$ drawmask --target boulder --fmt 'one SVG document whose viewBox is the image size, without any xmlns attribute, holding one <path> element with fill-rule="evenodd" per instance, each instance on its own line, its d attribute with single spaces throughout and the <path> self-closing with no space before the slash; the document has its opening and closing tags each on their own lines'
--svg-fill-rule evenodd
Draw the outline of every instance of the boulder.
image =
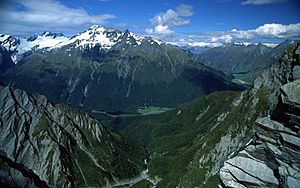
<svg viewBox="0 0 300 188">
<path fill-rule="evenodd" d="M 289 83 L 281 87 L 281 94 L 282 102 L 285 104 L 291 105 L 296 107 L 300 109 L 300 80 L 296 80 L 294 81 Z"/>
<path fill-rule="evenodd" d="M 293 69 L 293 73 L 292 73 L 294 81 L 295 80 L 300 79 L 300 66 L 295 66 Z"/>
</svg>

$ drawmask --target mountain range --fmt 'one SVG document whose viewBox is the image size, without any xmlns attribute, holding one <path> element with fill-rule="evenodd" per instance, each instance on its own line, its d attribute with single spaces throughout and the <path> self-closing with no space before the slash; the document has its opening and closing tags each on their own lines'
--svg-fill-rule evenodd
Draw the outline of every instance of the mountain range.
<svg viewBox="0 0 300 188">
<path fill-rule="evenodd" d="M 87 109 L 100 110 L 114 112 L 118 111 L 133 112 L 142 107 L 148 106 L 173 107 L 181 103 L 189 101 L 203 95 L 219 90 L 239 90 L 244 87 L 231 82 L 231 75 L 215 70 L 196 61 L 191 54 L 177 46 L 165 43 L 150 37 L 139 37 L 127 30 L 123 32 L 99 26 L 93 26 L 85 31 L 68 39 L 62 35 L 46 32 L 39 36 L 31 37 L 25 41 L 10 36 L 2 35 L 2 60 L 3 71 L 1 79 L 5 84 L 10 84 L 17 88 L 21 88 L 31 92 L 36 92 L 46 96 L 55 103 L 63 103 Z"/>
<path fill-rule="evenodd" d="M 262 44 L 229 44 L 219 47 L 197 50 L 170 44 L 151 37 L 139 36 L 130 32 L 95 25 L 71 38 L 57 33 L 47 32 L 27 38 L 19 38 L 8 35 L 0 35 L 0 187 L 134 187 L 139 188 L 160 187 L 300 187 L 300 165 L 298 157 L 300 153 L 300 88 L 300 41 L 286 41 L 273 48 Z"/>
<path fill-rule="evenodd" d="M 267 46 L 261 43 L 255 44 L 251 44 L 235 43 L 209 49 L 200 54 L 198 58 L 202 59 L 202 63 L 213 68 L 221 70 L 233 75 L 238 82 L 248 84 L 252 84 L 253 80 L 261 73 L 267 68 L 271 66 L 273 63 L 278 61 L 282 56 L 286 49 L 295 42 L 291 40 L 287 40 L 282 43 L 274 47 Z"/>
</svg>

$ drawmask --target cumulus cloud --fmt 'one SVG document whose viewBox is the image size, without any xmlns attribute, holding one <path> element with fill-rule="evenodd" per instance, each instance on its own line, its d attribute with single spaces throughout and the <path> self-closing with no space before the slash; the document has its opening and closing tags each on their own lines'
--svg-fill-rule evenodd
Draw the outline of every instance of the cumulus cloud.
<svg viewBox="0 0 300 188">
<path fill-rule="evenodd" d="M 88 14 L 84 9 L 78 8 L 70 8 L 66 6 L 60 2 L 55 0 L 13 0 L 5 6 L 1 7 L 0 12 L 0 21 L 1 27 L 0 32 L 9 32 L 9 34 L 23 34 L 32 32 L 36 32 L 40 30 L 51 30 L 63 32 L 71 32 L 78 31 L 78 29 L 82 29 L 92 24 L 101 24 L 106 23 L 108 19 L 112 19 L 116 17 L 111 14 L 105 14 L 97 15 L 93 16 Z"/>
<path fill-rule="evenodd" d="M 162 24 L 163 25 L 167 25 L 171 27 L 172 26 L 179 26 L 189 24 L 190 20 L 188 19 L 183 18 L 179 17 L 179 14 L 175 11 L 171 9 L 170 9 L 165 12 L 166 13 L 161 13 L 155 16 L 154 18 L 150 19 L 150 22 L 154 25 Z"/>
<path fill-rule="evenodd" d="M 247 0 L 240 3 L 243 5 L 260 5 L 271 4 L 278 3 L 287 2 L 287 0 Z"/>
<path fill-rule="evenodd" d="M 156 34 L 169 35 L 175 33 L 171 30 L 170 30 L 168 25 L 165 25 L 159 24 L 155 26 L 154 29 L 150 28 L 147 28 L 146 31 L 148 34 Z"/>
<path fill-rule="evenodd" d="M 220 36 L 214 37 L 212 39 L 213 42 L 220 41 L 228 43 L 238 39 L 255 39 L 259 38 L 262 39 L 283 38 L 299 37 L 300 35 L 300 23 L 287 25 L 273 23 L 271 24 L 265 24 L 255 29 L 249 30 L 240 30 L 234 29 L 230 31 L 222 33 Z"/>
<path fill-rule="evenodd" d="M 176 26 L 179 26 L 186 25 L 190 23 L 190 19 L 187 17 L 191 17 L 193 14 L 193 7 L 189 5 L 182 4 L 180 5 L 174 9 L 170 9 L 165 12 L 157 14 L 156 16 L 149 20 L 154 27 L 155 28 L 148 28 L 147 27 L 146 32 L 150 34 L 158 34 L 167 35 L 175 33 L 169 28 Z"/>
<path fill-rule="evenodd" d="M 171 37 L 170 36 L 167 40 L 166 38 L 168 44 L 169 43 L 175 45 L 182 46 L 201 47 L 217 47 L 222 45 L 224 43 L 218 42 L 212 42 L 211 40 L 211 36 L 208 35 L 208 33 L 200 33 L 198 34 L 190 34 Z"/>
<path fill-rule="evenodd" d="M 169 38 L 169 42 L 180 46 L 186 46 L 184 45 L 194 46 L 198 46 L 202 47 L 205 46 L 210 47 L 214 47 L 222 45 L 228 43 L 238 42 L 242 42 L 245 44 L 256 43 L 259 41 L 264 41 L 265 44 L 271 43 L 274 47 L 273 43 L 277 43 L 282 41 L 286 39 L 300 39 L 300 23 L 286 25 L 280 24 L 270 23 L 272 24 L 265 24 L 257 28 L 248 30 L 243 30 L 233 29 L 229 31 L 213 32 L 197 33 L 187 34 L 182 36 L 178 36 L 171 38 Z"/>
<path fill-rule="evenodd" d="M 182 46 L 201 47 L 215 47 L 220 46 L 224 43 L 218 41 L 214 42 L 211 39 L 211 35 L 210 37 L 209 33 L 201 33 L 197 34 L 191 34 L 180 36 L 171 37 L 168 39 L 168 43 L 175 45 Z"/>
</svg>

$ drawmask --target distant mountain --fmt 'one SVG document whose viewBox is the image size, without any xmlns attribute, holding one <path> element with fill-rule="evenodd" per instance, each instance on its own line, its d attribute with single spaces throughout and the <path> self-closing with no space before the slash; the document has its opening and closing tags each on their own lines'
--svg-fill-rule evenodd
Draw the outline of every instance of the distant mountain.
<svg viewBox="0 0 300 188">
<path fill-rule="evenodd" d="M 36 95 L 32 95 L 24 91 L 7 87 L 0 86 L 0 120 L 1 124 L 0 135 L 0 183 L 1 187 L 70 187 L 103 186 L 118 183 L 122 180 L 127 180 L 137 177 L 146 167 L 144 161 L 148 158 L 145 149 L 140 145 L 122 137 L 115 133 L 108 130 L 87 114 L 74 109 L 67 108 L 61 105 L 55 105 L 48 101 L 45 96 Z"/>
<path fill-rule="evenodd" d="M 269 67 L 273 64 L 278 61 L 286 49 L 295 42 L 288 40 L 284 42 L 273 48 L 267 46 L 262 44 L 252 44 L 248 45 L 240 44 L 230 44 L 222 46 L 209 49 L 200 54 L 198 58 L 206 65 L 213 68 L 225 71 L 234 75 L 241 82 L 251 83 L 255 77 L 259 75 L 262 71 Z"/>
<path fill-rule="evenodd" d="M 46 37 L 56 41 L 55 45 L 41 45 L 33 50 L 23 53 L 22 58 L 18 60 L 17 64 L 10 68 L 2 74 L 2 81 L 7 84 L 12 84 L 16 87 L 46 95 L 51 100 L 58 103 L 62 102 L 82 108 L 109 111 L 134 111 L 142 106 L 159 106 L 172 107 L 180 103 L 188 101 L 205 94 L 220 90 L 236 90 L 242 88 L 230 82 L 232 77 L 203 65 L 192 57 L 190 53 L 180 48 L 149 37 L 140 37 L 128 31 L 121 31 L 100 26 L 93 26 L 69 39 L 62 36 L 44 34 L 33 38 L 29 43 Z M 64 41 L 58 42 L 62 37 Z M 46 44 L 54 44 L 49 42 Z"/>
<path fill-rule="evenodd" d="M 196 54 L 200 54 L 205 51 L 211 48 L 212 47 L 204 46 L 205 47 L 199 46 L 182 46 L 181 48 L 185 50 L 187 50 L 191 52 L 192 53 Z"/>
<path fill-rule="evenodd" d="M 27 38 L 16 38 L 12 36 L 8 35 L 0 35 L 0 46 L 5 49 L 11 54 L 11 58 L 14 63 L 18 63 L 23 57 L 27 55 L 26 53 L 29 53 L 40 49 L 53 47 L 62 42 L 68 40 L 68 37 L 66 37 L 62 34 L 61 33 L 57 33 L 47 32 L 46 31 L 40 35 L 35 35 L 31 37 Z"/>
</svg>

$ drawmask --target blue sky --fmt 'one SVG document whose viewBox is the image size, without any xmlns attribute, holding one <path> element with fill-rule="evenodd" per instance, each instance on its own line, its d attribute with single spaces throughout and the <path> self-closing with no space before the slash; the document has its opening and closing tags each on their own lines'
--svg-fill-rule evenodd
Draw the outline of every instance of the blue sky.
<svg viewBox="0 0 300 188">
<path fill-rule="evenodd" d="M 111 20 L 112 23 L 124 23 L 141 26 L 137 31 L 143 31 L 145 27 L 149 27 L 149 20 L 157 14 L 174 8 L 181 4 L 192 5 L 194 14 L 190 17 L 191 23 L 183 27 L 178 27 L 174 30 L 185 32 L 205 32 L 223 30 L 230 30 L 236 28 L 244 30 L 256 28 L 266 23 L 273 23 L 290 24 L 300 22 L 300 4 L 299 0 L 291 0 L 286 2 L 261 5 L 242 5 L 240 0 L 233 0 L 229 1 L 223 0 L 126 0 L 112 0 L 108 1 L 92 0 L 61 0 L 64 4 L 70 7 L 75 8 L 81 7 L 88 11 L 91 15 L 96 15 L 105 13 L 117 15 L 115 19 Z"/>
<path fill-rule="evenodd" d="M 212 45 L 227 42 L 241 41 L 244 42 L 279 42 L 288 38 L 295 39 L 299 39 L 300 35 L 300 0 L 184 0 L 76 0 L 4 0 L 0 5 L 0 33 L 26 36 L 39 33 L 45 30 L 49 30 L 55 32 L 61 32 L 68 35 L 72 35 L 82 31 L 92 25 L 97 24 L 124 30 L 128 28 L 129 30 L 142 35 L 152 35 L 158 38 L 179 44 L 191 44 L 200 45 L 208 43 Z"/>
</svg>

